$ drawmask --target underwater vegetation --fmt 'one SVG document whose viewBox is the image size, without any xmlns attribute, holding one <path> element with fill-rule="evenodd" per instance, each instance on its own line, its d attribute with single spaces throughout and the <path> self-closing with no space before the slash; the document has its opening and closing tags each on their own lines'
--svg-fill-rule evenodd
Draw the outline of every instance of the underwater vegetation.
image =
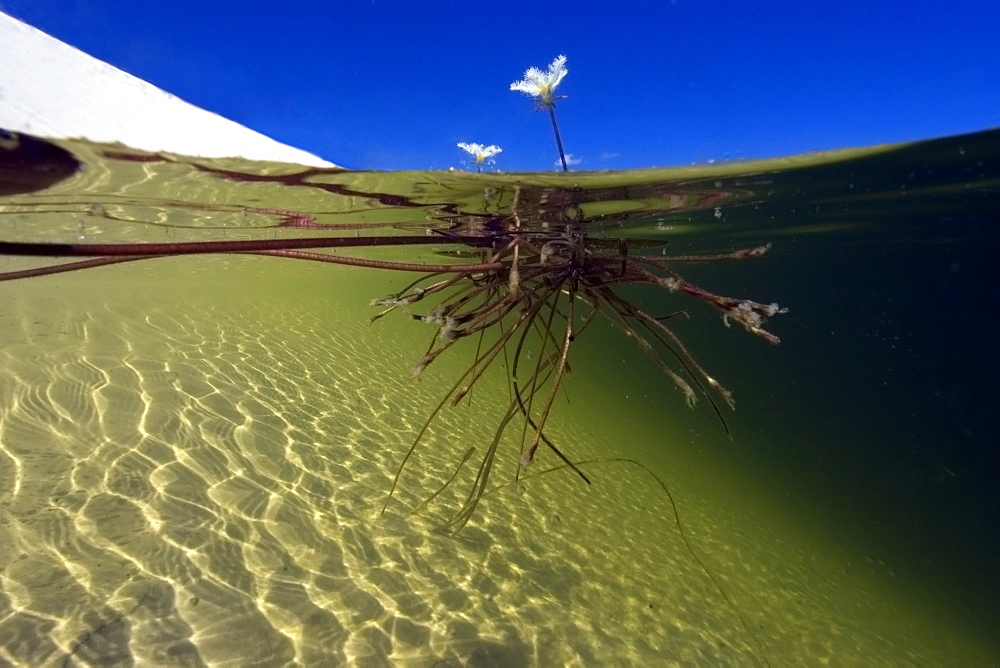
<svg viewBox="0 0 1000 668">
<path fill-rule="evenodd" d="M 557 414 L 558 393 L 567 385 L 577 343 L 602 321 L 632 341 L 671 382 L 688 406 L 706 402 L 728 433 L 725 410 L 734 406 L 733 394 L 711 374 L 672 326 L 675 319 L 697 317 L 697 309 L 714 310 L 727 326 L 735 325 L 773 345 L 780 340 L 765 327 L 769 318 L 787 311 L 777 304 L 720 294 L 685 278 L 684 265 L 761 260 L 771 246 L 761 245 L 720 253 L 665 254 L 664 240 L 597 236 L 605 219 L 585 219 L 580 208 L 588 198 L 601 196 L 552 187 L 539 190 L 514 185 L 512 202 L 503 214 L 457 217 L 450 227 L 426 228 L 426 234 L 333 236 L 155 243 L 64 243 L 0 242 L 0 255 L 66 258 L 57 263 L 0 273 L 0 281 L 26 279 L 122 263 L 193 254 L 249 254 L 302 261 L 350 265 L 374 270 L 413 273 L 417 276 L 393 294 L 373 298 L 371 322 L 403 312 L 432 330 L 427 348 L 415 359 L 412 371 L 418 375 L 447 352 L 472 354 L 417 430 L 401 460 L 382 509 L 387 509 L 413 455 L 442 411 L 470 396 L 490 369 L 507 377 L 508 393 L 492 391 L 485 399 L 499 408 L 498 422 L 484 426 L 484 440 L 466 451 L 450 480 L 409 511 L 417 512 L 457 479 L 459 471 L 479 450 L 478 469 L 465 497 L 438 527 L 442 533 L 456 534 L 470 521 L 483 497 L 504 485 L 488 486 L 498 455 L 516 459 L 518 479 L 562 469 L 572 469 L 586 485 L 591 483 L 583 469 L 592 464 L 621 462 L 636 466 L 654 478 L 673 508 L 675 524 L 687 552 L 734 611 L 767 663 L 767 659 L 745 616 L 691 546 L 669 488 L 640 462 L 626 458 L 580 461 L 570 449 L 551 438 L 546 428 Z M 383 247 L 428 246 L 450 258 L 437 263 L 423 261 L 403 262 L 337 254 L 336 249 L 376 249 Z M 663 310 L 639 306 L 632 297 L 635 286 L 662 294 Z M 535 471 L 539 448 L 549 450 L 563 463 L 558 467 Z M 288 227 L 309 228 L 308 220 L 286 220 Z M 475 345 L 457 346 L 464 339 Z M 228 172 L 217 175 L 237 178 Z"/>
<path fill-rule="evenodd" d="M 778 305 L 719 295 L 687 281 L 674 267 L 686 263 L 737 261 L 762 257 L 768 245 L 721 254 L 641 255 L 642 240 L 588 239 L 583 221 L 570 221 L 538 231 L 521 228 L 515 215 L 499 230 L 490 234 L 490 245 L 480 264 L 454 267 L 447 271 L 431 270 L 396 293 L 373 301 L 372 305 L 386 307 L 371 319 L 376 320 L 401 306 L 435 302 L 424 315 L 412 316 L 435 327 L 437 332 L 425 354 L 415 364 L 413 371 L 418 374 L 462 338 L 479 335 L 480 339 L 472 361 L 447 392 L 419 430 L 400 467 L 400 473 L 436 415 L 447 405 L 455 406 L 466 397 L 488 369 L 502 358 L 508 375 L 510 394 L 503 416 L 493 433 L 466 501 L 444 528 L 457 531 L 467 522 L 484 492 L 502 438 L 516 417 L 520 419 L 518 472 L 532 464 L 539 446 L 545 446 L 588 483 L 587 477 L 544 432 L 559 390 L 569 371 L 572 346 L 597 318 L 605 318 L 627 336 L 672 381 L 690 407 L 704 397 L 728 432 L 720 404 L 735 405 L 731 393 L 703 367 L 668 323 L 669 318 L 688 316 L 685 311 L 655 316 L 623 297 L 617 287 L 630 284 L 653 286 L 668 293 L 684 295 L 719 311 L 727 325 L 733 323 L 775 345 L 780 339 L 763 327 L 768 317 L 787 311 Z M 528 340 L 535 342 L 532 360 L 525 355 Z"/>
<path fill-rule="evenodd" d="M 518 433 L 518 474 L 533 463 L 539 448 L 545 446 L 588 483 L 587 477 L 546 433 L 558 392 L 570 371 L 574 344 L 599 317 L 609 322 L 633 342 L 673 384 L 689 407 L 704 398 L 728 433 L 722 405 L 735 406 L 731 392 L 704 367 L 670 325 L 670 319 L 690 317 L 686 309 L 654 314 L 622 295 L 622 286 L 649 286 L 672 296 L 680 296 L 718 311 L 727 327 L 733 324 L 774 345 L 780 339 L 764 327 L 768 318 L 788 311 L 777 304 L 718 294 L 687 280 L 676 268 L 685 264 L 755 260 L 767 254 L 769 244 L 724 253 L 666 255 L 647 251 L 663 246 L 663 241 L 596 238 L 588 235 L 587 222 L 581 218 L 522 224 L 516 197 L 511 215 L 491 217 L 488 221 L 436 230 L 432 236 L 356 236 L 227 241 L 118 244 L 0 242 L 0 254 L 54 257 L 88 257 L 60 264 L 0 273 L 0 282 L 174 255 L 218 253 L 245 253 L 421 274 L 400 291 L 371 301 L 382 309 L 371 318 L 372 322 L 402 307 L 425 308 L 411 316 L 436 329 L 429 346 L 412 368 L 417 375 L 463 338 L 479 338 L 472 359 L 422 425 L 402 461 L 387 500 L 387 505 L 408 461 L 437 415 L 447 405 L 458 405 L 497 362 L 502 359 L 510 391 L 501 417 L 480 461 L 478 473 L 464 503 L 442 529 L 453 533 L 465 526 L 485 491 L 502 439 L 512 428 Z M 461 248 L 463 256 L 476 255 L 476 262 L 434 264 L 423 262 L 404 263 L 316 252 L 310 249 L 424 245 Z"/>
</svg>

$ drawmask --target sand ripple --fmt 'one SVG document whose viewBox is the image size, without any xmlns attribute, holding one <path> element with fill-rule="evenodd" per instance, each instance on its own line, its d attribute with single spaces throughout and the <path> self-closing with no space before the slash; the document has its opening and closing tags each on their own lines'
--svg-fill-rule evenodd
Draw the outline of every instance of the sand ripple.
<svg viewBox="0 0 1000 668">
<path fill-rule="evenodd" d="M 785 545 L 780 558 L 770 551 L 780 542 L 764 528 L 680 494 L 691 532 L 740 610 L 727 603 L 682 545 L 664 496 L 646 474 L 623 466 L 595 469 L 590 489 L 568 475 L 551 475 L 490 495 L 466 530 L 453 540 L 432 531 L 465 490 L 444 495 L 425 518 L 405 513 L 449 477 L 458 458 L 479 437 L 478 425 L 493 424 L 504 385 L 484 386 L 470 406 L 448 412 L 417 455 L 385 517 L 378 514 L 401 456 L 448 378 L 448 362 L 418 381 L 405 374 L 425 343 L 413 338 L 412 322 L 368 328 L 363 297 L 330 297 L 325 289 L 271 291 L 248 295 L 243 284 L 199 296 L 194 286 L 72 290 L 68 283 L 39 281 L 37 293 L 14 294 L 0 329 L 0 495 L 0 660 L 23 664 L 264 665 L 369 665 L 760 664 L 764 653 L 792 662 L 837 657 L 909 656 L 903 630 L 850 626 L 834 595 L 820 589 L 827 567 Z M 598 421 L 585 417 L 558 421 L 551 434 L 581 457 L 615 453 Z M 902 612 L 874 601 L 887 619 Z M 509 480 L 510 467 L 502 462 L 496 480 Z M 823 576 L 799 577 L 811 567 Z"/>
</svg>

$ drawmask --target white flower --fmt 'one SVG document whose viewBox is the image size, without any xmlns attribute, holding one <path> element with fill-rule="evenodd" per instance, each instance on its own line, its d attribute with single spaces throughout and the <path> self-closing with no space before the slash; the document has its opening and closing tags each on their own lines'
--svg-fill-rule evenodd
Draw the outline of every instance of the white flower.
<svg viewBox="0 0 1000 668">
<path fill-rule="evenodd" d="M 456 145 L 474 156 L 477 165 L 481 165 L 486 160 L 502 152 L 502 148 L 495 145 L 486 146 L 476 143 L 468 143 L 460 142 Z"/>
<path fill-rule="evenodd" d="M 523 92 L 539 99 L 539 103 L 543 106 L 552 108 L 555 101 L 554 91 L 568 72 L 566 65 L 567 59 L 565 55 L 558 55 L 550 65 L 547 72 L 543 72 L 537 68 L 531 67 L 525 72 L 524 79 L 510 84 L 510 90 Z"/>
</svg>

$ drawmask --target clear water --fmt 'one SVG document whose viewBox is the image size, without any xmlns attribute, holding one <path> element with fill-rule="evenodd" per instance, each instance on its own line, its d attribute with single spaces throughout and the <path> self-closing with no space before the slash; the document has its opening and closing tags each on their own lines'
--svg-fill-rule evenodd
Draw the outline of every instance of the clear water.
<svg viewBox="0 0 1000 668">
<path fill-rule="evenodd" d="M 598 323 L 574 344 L 571 375 L 547 431 L 574 460 L 631 458 L 587 465 L 590 487 L 564 469 L 512 484 L 518 445 L 502 444 L 492 490 L 455 538 L 434 531 L 461 504 L 475 467 L 416 514 L 409 512 L 448 480 L 468 447 L 485 448 L 508 399 L 504 373 L 488 374 L 468 404 L 444 411 L 405 470 L 385 516 L 379 511 L 415 432 L 474 353 L 474 341 L 442 357 L 417 379 L 409 374 L 434 332 L 400 311 L 369 326 L 370 300 L 400 289 L 415 275 L 258 256 L 223 254 L 154 259 L 0 282 L 0 661 L 13 664 L 452 665 L 996 665 L 998 661 L 998 459 L 993 421 L 998 365 L 991 323 L 999 306 L 993 267 L 1000 248 L 994 224 L 1000 197 L 1000 132 L 766 162 L 601 174 L 358 173 L 152 155 L 76 142 L 59 142 L 74 157 L 26 141 L 0 152 L 0 240 L 11 242 L 165 242 L 425 233 L 516 213 L 535 225 L 562 215 L 585 215 L 590 236 L 662 239 L 669 253 L 720 252 L 772 243 L 763 259 L 684 266 L 681 273 L 709 290 L 790 307 L 768 325 L 783 341 L 775 348 L 723 322 L 702 304 L 647 287 L 622 292 L 653 313 L 689 312 L 673 326 L 697 358 L 733 391 L 738 409 L 726 413 L 731 439 L 706 405 L 689 410 L 671 383 L 617 329 Z M 441 246 L 337 250 L 340 255 L 409 262 L 459 262 Z M 57 262 L 11 255 L 0 257 L 0 273 Z M 543 453 L 536 472 L 560 463 Z M 683 534 L 658 476 L 676 503 Z"/>
</svg>

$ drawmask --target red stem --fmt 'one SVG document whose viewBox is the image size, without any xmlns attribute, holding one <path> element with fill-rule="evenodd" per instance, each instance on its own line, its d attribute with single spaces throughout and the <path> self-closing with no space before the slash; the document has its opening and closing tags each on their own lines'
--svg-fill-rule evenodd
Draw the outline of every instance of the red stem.
<svg viewBox="0 0 1000 668">
<path fill-rule="evenodd" d="M 430 245 L 448 243 L 459 243 L 474 247 L 488 247 L 495 242 L 494 236 L 466 237 L 414 236 L 369 236 L 365 237 L 330 237 L 229 241 L 120 244 L 76 244 L 0 242 L 0 255 L 43 256 L 54 257 L 77 256 L 138 256 L 246 252 L 333 247 L 368 247 L 402 245 Z"/>
</svg>

